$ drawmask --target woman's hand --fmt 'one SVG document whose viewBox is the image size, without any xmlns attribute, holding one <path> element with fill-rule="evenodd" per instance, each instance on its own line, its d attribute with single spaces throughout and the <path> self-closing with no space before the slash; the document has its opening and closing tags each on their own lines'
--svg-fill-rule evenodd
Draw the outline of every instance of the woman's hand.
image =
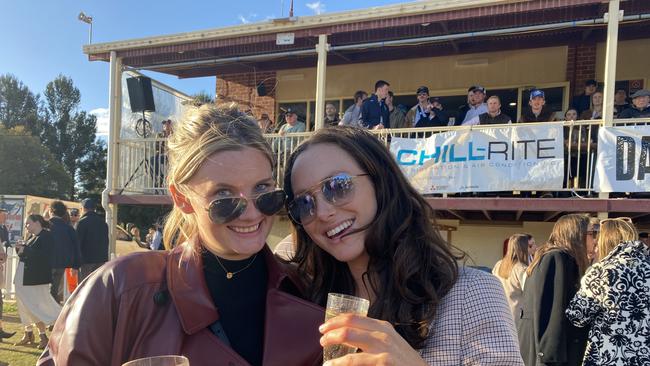
<svg viewBox="0 0 650 366">
<path fill-rule="evenodd" d="M 414 366 L 426 364 L 417 351 L 412 348 L 395 330 L 391 324 L 385 321 L 351 314 L 342 314 L 328 321 L 318 328 L 323 335 L 320 340 L 322 346 L 334 345 L 343 343 L 350 346 L 359 348 L 363 352 L 351 354 L 326 362 L 324 366 L 352 365 L 356 366 L 369 365 L 410 365 Z"/>
</svg>

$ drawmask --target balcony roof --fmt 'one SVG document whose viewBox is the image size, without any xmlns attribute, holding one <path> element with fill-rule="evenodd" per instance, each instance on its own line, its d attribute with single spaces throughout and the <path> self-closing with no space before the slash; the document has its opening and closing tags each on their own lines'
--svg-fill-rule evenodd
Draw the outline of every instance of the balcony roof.
<svg viewBox="0 0 650 366">
<path fill-rule="evenodd" d="M 315 66 L 315 54 L 243 62 L 236 58 L 296 51 L 313 51 L 319 34 L 329 34 L 328 42 L 334 47 L 462 33 L 601 18 L 608 8 L 601 0 L 450 0 L 446 1 L 424 1 L 329 14 L 268 21 L 202 31 L 167 35 L 83 46 L 90 60 L 109 61 L 110 51 L 116 51 L 126 66 L 149 69 L 183 77 L 190 77 L 247 72 L 253 67 L 259 70 L 276 70 L 281 68 Z M 381 59 L 459 53 L 479 52 L 485 48 L 500 49 L 504 47 L 533 47 L 538 44 L 557 44 L 594 38 L 603 37 L 604 23 L 592 26 L 569 29 L 552 29 L 543 32 L 521 33 L 491 37 L 476 37 L 461 41 L 446 41 L 400 46 L 400 52 L 388 52 L 384 49 L 353 49 L 343 52 L 332 52 L 328 64 L 376 61 Z M 631 0 L 621 3 L 626 15 L 650 13 L 650 1 Z M 647 21 L 622 27 L 621 39 L 648 33 Z M 296 40 L 290 45 L 276 45 L 276 34 L 293 32 Z M 192 63 L 232 59 L 234 62 L 196 65 Z"/>
</svg>

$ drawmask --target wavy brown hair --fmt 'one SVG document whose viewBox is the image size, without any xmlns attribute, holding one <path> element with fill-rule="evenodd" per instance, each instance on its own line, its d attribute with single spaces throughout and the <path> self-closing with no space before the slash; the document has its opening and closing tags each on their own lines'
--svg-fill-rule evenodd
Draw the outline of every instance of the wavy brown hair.
<svg viewBox="0 0 650 366">
<path fill-rule="evenodd" d="M 551 234 L 547 242 L 542 245 L 537 251 L 533 261 L 526 272 L 530 276 L 533 270 L 540 262 L 544 254 L 554 250 L 560 250 L 571 256 L 576 262 L 578 266 L 580 277 L 584 274 L 588 265 L 586 245 L 586 239 L 590 218 L 584 214 L 570 214 L 560 217 L 554 226 Z"/>
<path fill-rule="evenodd" d="M 297 158 L 313 146 L 320 144 L 332 144 L 347 152 L 369 176 L 375 188 L 377 207 L 377 212 L 373 222 L 357 231 L 366 231 L 365 249 L 370 258 L 367 270 L 364 276 L 364 284 L 377 296 L 369 310 L 369 316 L 391 322 L 401 336 L 414 348 L 422 348 L 429 334 L 429 325 L 436 315 L 438 305 L 457 280 L 458 272 L 457 260 L 464 258 L 464 254 L 454 248 L 442 239 L 435 227 L 434 211 L 421 195 L 414 189 L 403 174 L 388 150 L 375 136 L 364 130 L 352 127 L 340 127 L 334 126 L 317 132 L 290 156 L 285 172 L 284 188 L 288 196 L 288 203 L 294 199 L 292 184 L 292 169 Z M 293 222 L 297 247 L 293 261 L 302 277 L 312 279 L 307 286 L 311 300 L 324 306 L 329 292 L 356 294 L 356 285 L 347 264 L 339 261 L 316 245 L 301 226 Z"/>
</svg>

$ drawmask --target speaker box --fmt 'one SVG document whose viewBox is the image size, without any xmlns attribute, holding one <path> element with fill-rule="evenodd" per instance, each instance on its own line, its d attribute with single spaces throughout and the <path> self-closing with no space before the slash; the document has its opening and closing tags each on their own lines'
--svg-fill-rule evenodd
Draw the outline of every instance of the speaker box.
<svg viewBox="0 0 650 366">
<path fill-rule="evenodd" d="M 151 79 L 144 76 L 140 76 L 134 77 L 127 78 L 127 84 L 131 108 L 132 113 L 147 111 L 151 112 L 155 111 L 155 107 L 152 89 Z"/>
<path fill-rule="evenodd" d="M 257 92 L 258 96 L 265 96 L 266 94 L 266 89 L 263 83 L 261 83 L 257 85 Z"/>
</svg>

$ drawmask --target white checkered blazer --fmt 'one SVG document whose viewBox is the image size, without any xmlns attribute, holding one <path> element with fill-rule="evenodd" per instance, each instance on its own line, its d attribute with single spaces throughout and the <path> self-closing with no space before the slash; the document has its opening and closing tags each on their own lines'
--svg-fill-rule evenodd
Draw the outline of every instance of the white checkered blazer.
<svg viewBox="0 0 650 366">
<path fill-rule="evenodd" d="M 515 325 L 503 288 L 499 280 L 491 274 L 461 266 L 458 281 L 440 303 L 436 316 L 430 327 L 430 336 L 424 349 L 420 350 L 421 355 L 428 365 L 443 366 L 478 365 L 509 366 L 524 365 L 520 353 Z"/>
</svg>

